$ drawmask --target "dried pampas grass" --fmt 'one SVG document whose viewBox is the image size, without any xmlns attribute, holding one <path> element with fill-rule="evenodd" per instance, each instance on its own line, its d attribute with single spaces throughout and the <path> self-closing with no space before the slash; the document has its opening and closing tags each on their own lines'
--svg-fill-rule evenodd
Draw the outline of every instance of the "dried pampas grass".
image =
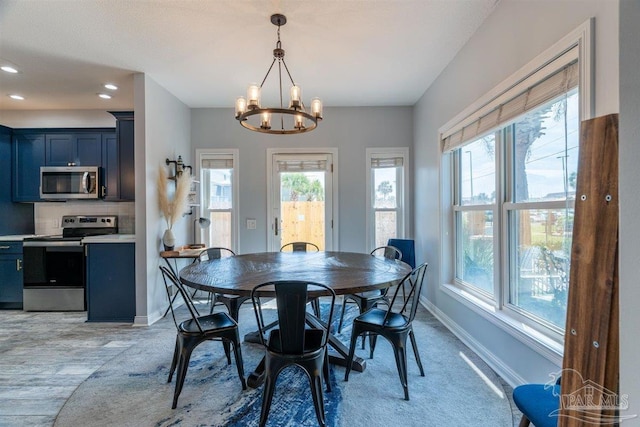
<svg viewBox="0 0 640 427">
<path fill-rule="evenodd" d="M 167 174 L 164 166 L 160 166 L 159 170 L 157 183 L 159 207 L 164 217 L 169 229 L 180 219 L 187 210 L 188 198 L 192 182 L 192 177 L 186 173 L 182 173 L 176 180 L 176 189 L 173 200 L 169 200 L 167 188 L 169 184 Z"/>
</svg>

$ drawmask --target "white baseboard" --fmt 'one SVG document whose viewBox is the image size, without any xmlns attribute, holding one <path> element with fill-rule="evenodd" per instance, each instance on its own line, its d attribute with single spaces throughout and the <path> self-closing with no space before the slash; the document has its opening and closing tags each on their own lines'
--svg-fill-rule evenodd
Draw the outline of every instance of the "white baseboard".
<svg viewBox="0 0 640 427">
<path fill-rule="evenodd" d="M 470 348 L 502 378 L 512 387 L 522 384 L 526 382 L 518 373 L 513 370 L 492 352 L 480 343 L 437 307 L 425 298 L 420 297 L 420 302 L 428 310 L 461 341 Z"/>
</svg>

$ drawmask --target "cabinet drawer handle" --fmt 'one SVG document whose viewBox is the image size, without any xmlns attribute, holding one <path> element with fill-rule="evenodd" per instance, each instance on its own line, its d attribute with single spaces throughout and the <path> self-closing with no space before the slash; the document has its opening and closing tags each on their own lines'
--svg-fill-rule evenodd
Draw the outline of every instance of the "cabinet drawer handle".
<svg viewBox="0 0 640 427">
<path fill-rule="evenodd" d="M 22 269 L 22 260 L 20 259 L 16 259 L 16 267 L 17 271 L 21 271 Z"/>
<path fill-rule="evenodd" d="M 4 246 L 0 246 L 0 249 L 4 249 L 2 250 L 6 249 L 10 249 L 10 246 L 6 246 L 2 245 Z"/>
</svg>

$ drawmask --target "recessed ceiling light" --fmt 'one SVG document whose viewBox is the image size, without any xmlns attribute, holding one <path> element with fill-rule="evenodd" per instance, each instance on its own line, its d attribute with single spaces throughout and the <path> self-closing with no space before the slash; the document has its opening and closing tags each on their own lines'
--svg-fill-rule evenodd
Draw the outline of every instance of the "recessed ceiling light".
<svg viewBox="0 0 640 427">
<path fill-rule="evenodd" d="M 26 99 L 22 96 L 17 94 L 13 94 L 9 95 L 9 97 L 15 100 L 22 100 Z"/>
<path fill-rule="evenodd" d="M 105 88 L 109 90 L 117 90 L 118 88 L 115 84 L 109 83 L 108 83 L 104 85 Z"/>
<path fill-rule="evenodd" d="M 0 67 L 1 70 L 6 72 L 9 73 L 14 73 L 12 74 L 18 73 L 18 70 L 12 66 L 6 65 Z"/>
<path fill-rule="evenodd" d="M 110 95 L 105 93 L 102 93 L 98 94 L 99 97 L 105 99 L 110 99 L 113 97 Z"/>
</svg>

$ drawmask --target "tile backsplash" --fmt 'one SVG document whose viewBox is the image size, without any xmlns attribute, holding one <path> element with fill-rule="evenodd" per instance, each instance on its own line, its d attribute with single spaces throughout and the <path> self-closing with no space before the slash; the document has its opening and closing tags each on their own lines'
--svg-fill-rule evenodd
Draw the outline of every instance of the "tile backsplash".
<svg viewBox="0 0 640 427">
<path fill-rule="evenodd" d="M 58 235 L 62 234 L 61 220 L 64 215 L 118 215 L 118 225 L 120 234 L 135 234 L 135 202 L 129 202 L 80 201 L 68 201 L 66 202 L 56 202 L 34 203 L 34 212 L 35 234 L 42 235 Z"/>
</svg>

